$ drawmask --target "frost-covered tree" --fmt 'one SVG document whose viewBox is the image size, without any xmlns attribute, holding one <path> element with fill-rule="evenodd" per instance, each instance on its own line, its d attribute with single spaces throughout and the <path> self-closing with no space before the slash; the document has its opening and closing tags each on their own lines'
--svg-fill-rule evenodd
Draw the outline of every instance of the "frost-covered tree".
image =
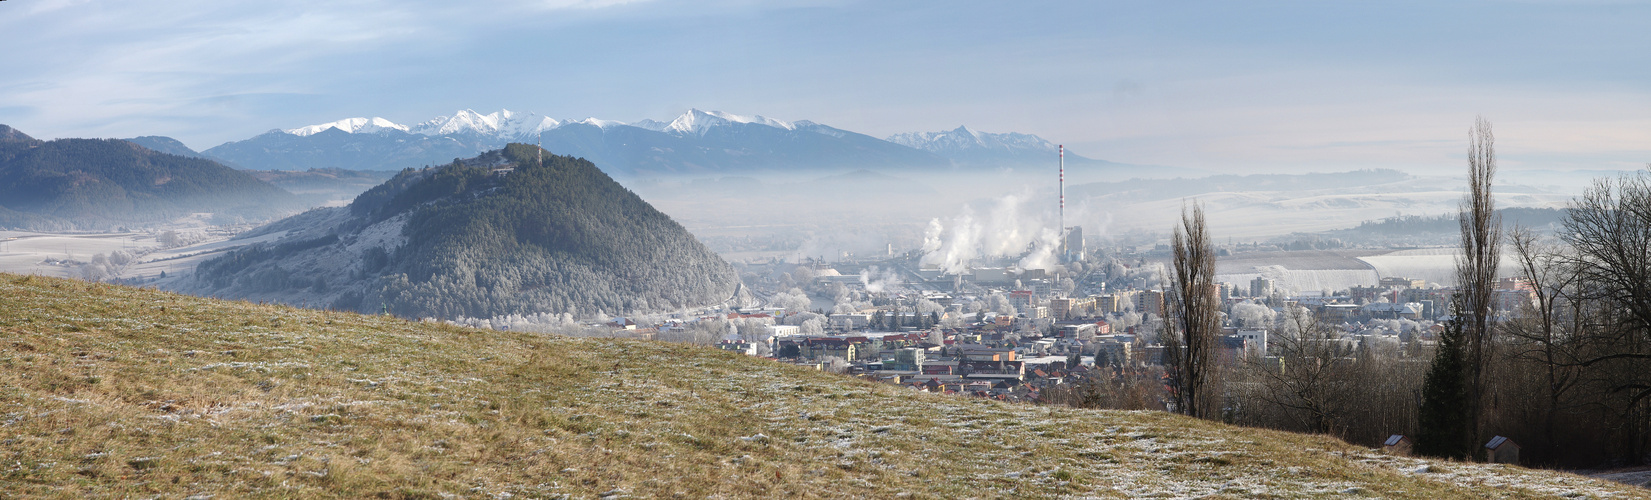
<svg viewBox="0 0 1651 500">
<path fill-rule="evenodd" d="M 799 333 L 806 335 L 819 335 L 824 333 L 826 320 L 822 318 L 811 318 L 803 322 L 799 326 Z"/>
</svg>

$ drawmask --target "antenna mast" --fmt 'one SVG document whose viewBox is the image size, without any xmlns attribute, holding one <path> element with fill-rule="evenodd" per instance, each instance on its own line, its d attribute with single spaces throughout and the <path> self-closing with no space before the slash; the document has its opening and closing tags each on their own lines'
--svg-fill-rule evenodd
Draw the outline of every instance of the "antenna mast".
<svg viewBox="0 0 1651 500">
<path fill-rule="evenodd" d="M 1059 157 L 1059 222 L 1058 232 L 1060 236 L 1061 261 L 1065 260 L 1067 252 L 1066 243 L 1066 229 L 1064 225 L 1064 145 L 1058 145 Z"/>
</svg>

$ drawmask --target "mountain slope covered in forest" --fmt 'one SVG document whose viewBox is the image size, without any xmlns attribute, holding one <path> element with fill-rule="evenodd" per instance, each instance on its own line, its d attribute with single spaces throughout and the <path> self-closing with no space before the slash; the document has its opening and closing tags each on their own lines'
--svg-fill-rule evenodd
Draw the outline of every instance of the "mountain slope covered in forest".
<svg viewBox="0 0 1651 500">
<path fill-rule="evenodd" d="M 920 393 L 704 347 L 622 339 L 580 339 L 524 332 L 481 330 L 371 316 L 208 299 L 98 283 L 0 274 L 0 385 L 0 491 L 21 497 L 416 498 L 461 497 L 986 498 L 1146 497 L 1273 498 L 1365 497 L 1437 500 L 1496 497 L 1647 498 L 1645 490 L 1557 472 L 1388 456 L 1327 437 L 1236 427 L 1162 413 L 1065 409 Z"/>
<path fill-rule="evenodd" d="M 122 139 L 157 152 L 187 157 L 210 159 L 177 140 L 169 137 L 161 136 L 142 136 L 138 137 Z"/>
<path fill-rule="evenodd" d="M 575 315 L 664 310 L 724 303 L 741 290 L 735 270 L 680 226 L 583 159 L 546 154 L 541 165 L 534 147 L 515 143 L 506 148 L 440 167 L 403 171 L 390 180 L 359 195 L 348 207 L 318 209 L 271 225 L 255 234 L 286 233 L 277 241 L 241 249 L 200 265 L 193 280 L 181 289 L 192 293 L 366 311 L 386 311 L 409 317 L 485 317 L 514 313 L 571 313 Z"/>
<path fill-rule="evenodd" d="M 0 227 L 35 229 L 93 229 L 161 221 L 197 212 L 210 212 L 253 219 L 268 218 L 297 208 L 298 200 L 291 193 L 213 161 L 157 152 L 124 140 L 83 139 L 35 140 L 6 126 L 7 133 L 0 133 Z"/>
</svg>

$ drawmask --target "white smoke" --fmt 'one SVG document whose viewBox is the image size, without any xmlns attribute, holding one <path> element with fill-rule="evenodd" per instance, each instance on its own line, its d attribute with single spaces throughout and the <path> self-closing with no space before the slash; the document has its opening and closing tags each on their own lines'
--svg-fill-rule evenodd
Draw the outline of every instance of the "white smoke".
<svg viewBox="0 0 1651 500">
<path fill-rule="evenodd" d="M 870 266 L 860 274 L 860 280 L 866 291 L 873 293 L 880 293 L 900 284 L 900 278 L 898 273 L 894 269 L 881 270 L 876 266 Z"/>
<path fill-rule="evenodd" d="M 948 273 L 959 274 L 966 270 L 972 261 L 983 258 L 1024 256 L 1020 262 L 1021 269 L 1048 269 L 1058 263 L 1056 256 L 1060 243 L 1057 216 L 1053 206 L 1035 210 L 1032 204 L 1048 205 L 1047 200 L 1026 195 L 1007 195 L 995 201 L 987 213 L 978 215 L 973 208 L 965 206 L 960 214 L 947 221 L 932 219 L 924 237 L 922 265 L 936 266 Z M 1072 214 L 1075 221 L 1079 214 Z"/>
<path fill-rule="evenodd" d="M 1017 263 L 1021 269 L 1040 269 L 1053 270 L 1060 265 L 1057 253 L 1060 248 L 1060 233 L 1054 229 L 1044 229 L 1041 235 L 1031 244 L 1035 247 Z"/>
</svg>

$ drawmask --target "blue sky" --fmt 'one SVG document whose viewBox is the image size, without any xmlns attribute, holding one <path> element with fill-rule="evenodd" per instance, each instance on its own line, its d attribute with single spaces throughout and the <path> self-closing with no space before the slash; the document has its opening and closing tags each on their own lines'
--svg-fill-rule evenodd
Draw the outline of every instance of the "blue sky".
<svg viewBox="0 0 1651 500">
<path fill-rule="evenodd" d="M 460 109 L 532 111 L 562 118 L 669 119 L 691 107 L 816 122 L 877 136 L 969 126 L 982 131 L 1035 133 L 1090 157 L 1226 171 L 1289 171 L 1389 167 L 1418 171 L 1462 166 L 1467 128 L 1478 114 L 1494 122 L 1504 169 L 1630 169 L 1651 159 L 1651 2 L 1292 2 L 654 1 L 505 0 L 491 3 L 363 0 L 262 2 L 207 1 L 9 0 L 0 3 L 0 28 L 10 43 L 0 58 L 0 121 L 42 138 L 168 135 L 200 150 L 267 131 L 363 115 L 412 124 Z"/>
</svg>

